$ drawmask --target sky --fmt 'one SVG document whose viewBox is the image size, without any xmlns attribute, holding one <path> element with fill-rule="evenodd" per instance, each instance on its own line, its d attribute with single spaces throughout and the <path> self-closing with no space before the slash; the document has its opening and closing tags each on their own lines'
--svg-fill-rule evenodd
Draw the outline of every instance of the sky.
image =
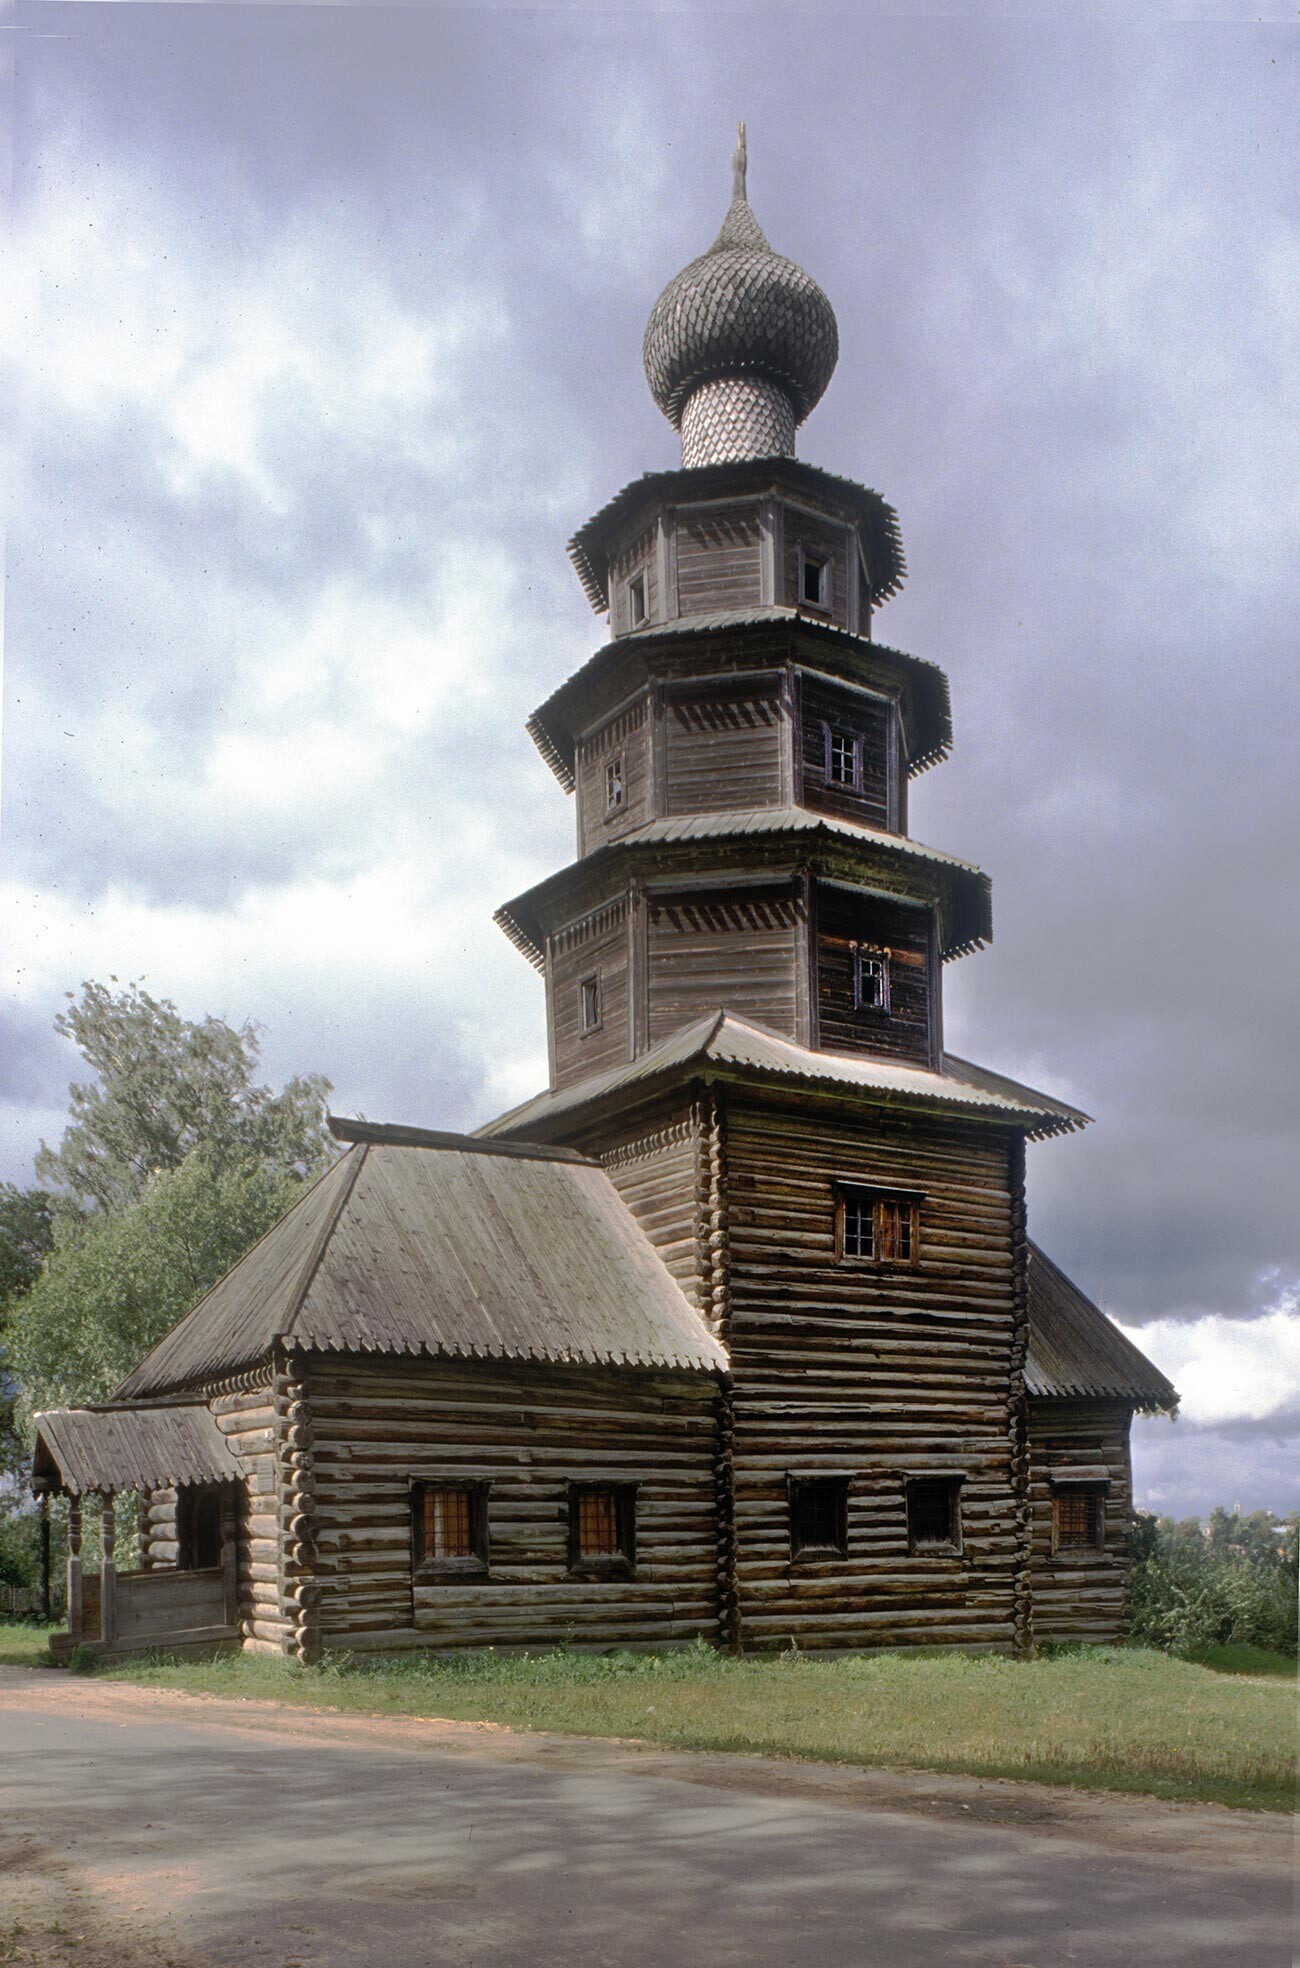
<svg viewBox="0 0 1300 1968">
<path fill-rule="evenodd" d="M 910 578 L 876 620 L 878 638 L 942 664 L 952 682 L 955 753 L 913 786 L 912 834 L 978 862 L 994 877 L 994 944 L 946 969 L 949 1048 L 1081 1105 L 1098 1125 L 1030 1150 L 1030 1231 L 1181 1387 L 1181 1417 L 1135 1424 L 1138 1501 L 1167 1512 L 1300 1507 L 1300 1211 L 1297 1207 L 1296 579 L 1300 255 L 1294 193 L 1300 39 L 1281 11 L 1146 7 L 784 10 L 15 4 L 0 12 L 0 95 L 10 216 L 0 277 L 6 523 L 0 881 L 0 1177 L 26 1183 L 40 1139 L 58 1140 L 79 1061 L 52 1021 L 82 979 L 139 979 L 188 1015 L 259 1024 L 267 1080 L 326 1072 L 337 1112 L 466 1129 L 539 1089 L 546 1076 L 541 984 L 490 921 L 494 907 L 573 856 L 574 811 L 524 734 L 527 715 L 605 639 L 563 551 L 568 535 L 630 478 L 678 461 L 640 370 L 641 332 L 660 287 L 712 240 L 727 205 L 735 122 L 748 122 L 750 199 L 770 240 L 822 283 L 840 321 L 840 369 L 799 439 L 800 456 L 878 489 L 899 511 Z"/>
</svg>

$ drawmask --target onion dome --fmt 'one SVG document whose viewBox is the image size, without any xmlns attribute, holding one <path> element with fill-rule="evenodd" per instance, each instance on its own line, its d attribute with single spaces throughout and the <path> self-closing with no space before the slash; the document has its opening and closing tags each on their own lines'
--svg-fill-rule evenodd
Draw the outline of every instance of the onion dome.
<svg viewBox="0 0 1300 1968">
<path fill-rule="evenodd" d="M 682 435 L 684 466 L 794 453 L 794 431 L 821 399 L 839 356 L 837 326 L 829 300 L 809 274 L 772 250 L 748 203 L 746 191 L 747 148 L 743 123 L 733 162 L 733 199 L 716 242 L 668 283 L 651 312 L 642 348 L 645 370 L 655 402 Z"/>
</svg>

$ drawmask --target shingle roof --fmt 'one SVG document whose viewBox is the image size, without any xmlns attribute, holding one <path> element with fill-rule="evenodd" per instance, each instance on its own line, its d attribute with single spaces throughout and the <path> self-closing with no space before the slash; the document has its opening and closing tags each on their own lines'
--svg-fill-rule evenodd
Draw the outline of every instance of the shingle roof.
<svg viewBox="0 0 1300 1968">
<path fill-rule="evenodd" d="M 907 763 L 908 776 L 915 776 L 947 757 L 953 741 L 949 683 L 940 666 L 782 604 L 679 618 L 673 622 L 648 625 L 605 644 L 559 686 L 528 720 L 527 729 L 539 751 L 566 791 L 574 790 L 574 723 L 582 721 L 583 711 L 571 718 L 567 707 L 572 697 L 613 657 L 665 643 L 670 648 L 686 639 L 719 635 L 735 630 L 789 633 L 792 628 L 834 648 L 849 669 L 857 656 L 864 663 L 879 658 L 902 671 L 916 711 L 917 729 Z"/>
<path fill-rule="evenodd" d="M 214 1416 L 204 1404 L 163 1404 L 145 1407 L 100 1406 L 42 1412 L 35 1417 L 36 1440 L 32 1477 L 36 1486 L 76 1494 L 227 1480 L 240 1475 L 240 1466 Z"/>
<path fill-rule="evenodd" d="M 981 947 L 992 938 L 992 895 L 989 877 L 972 864 L 901 835 L 801 807 L 789 806 L 729 810 L 662 817 L 632 828 L 500 906 L 493 918 L 517 949 L 539 970 L 543 967 L 544 930 L 537 905 L 575 880 L 591 880 L 594 871 L 636 855 L 639 849 L 743 838 L 757 841 L 798 834 L 815 841 L 859 847 L 874 856 L 878 864 L 924 863 L 943 877 L 941 912 L 942 956 L 946 961 Z M 666 864 L 656 863 L 656 873 L 667 872 Z"/>
<path fill-rule="evenodd" d="M 725 1369 L 726 1357 L 668 1272 L 601 1167 L 567 1151 L 544 1151 L 456 1136 L 338 1122 L 334 1130 L 353 1142 L 349 1151 L 135 1369 L 119 1392 L 132 1397 L 216 1379 L 263 1359 L 277 1340 L 308 1350 L 409 1354 L 707 1370 Z"/>
<path fill-rule="evenodd" d="M 1030 1332 L 1025 1384 L 1030 1395 L 1041 1398 L 1117 1398 L 1144 1409 L 1165 1410 L 1177 1407 L 1179 1396 L 1172 1384 L 1080 1289 L 1032 1242 L 1029 1247 L 1028 1280 Z"/>
<path fill-rule="evenodd" d="M 702 465 L 689 470 L 647 473 L 626 485 L 573 535 L 568 550 L 593 609 L 600 614 L 608 609 L 608 543 L 642 502 L 676 502 L 683 499 L 705 500 L 718 488 L 779 481 L 857 510 L 865 529 L 872 579 L 871 600 L 878 604 L 898 592 L 905 581 L 906 569 L 896 510 L 875 491 L 806 462 L 788 457 Z"/>
<path fill-rule="evenodd" d="M 1087 1125 L 1089 1117 L 1071 1106 L 1010 1079 L 945 1054 L 941 1071 L 898 1064 L 889 1060 L 811 1050 L 767 1028 L 720 1011 L 686 1025 L 636 1059 L 556 1092 L 543 1093 L 478 1130 L 481 1138 L 513 1133 L 662 1076 L 679 1076 L 691 1068 L 723 1078 L 729 1071 L 881 1096 L 881 1100 L 937 1106 L 1024 1127 L 1029 1138 L 1043 1138 Z"/>
<path fill-rule="evenodd" d="M 795 263 L 774 252 L 742 192 L 734 198 L 715 242 L 668 283 L 654 305 L 643 339 L 643 361 L 653 397 L 675 428 L 681 427 L 683 405 L 696 385 L 710 379 L 754 372 L 781 386 L 791 398 L 797 422 L 802 422 L 824 393 L 838 358 L 838 331 L 832 306 L 817 282 Z"/>
</svg>

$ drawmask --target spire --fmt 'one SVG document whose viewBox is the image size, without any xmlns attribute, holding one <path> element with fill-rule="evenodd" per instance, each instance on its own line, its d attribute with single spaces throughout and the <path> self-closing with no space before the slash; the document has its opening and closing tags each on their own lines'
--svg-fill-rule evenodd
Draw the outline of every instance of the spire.
<svg viewBox="0 0 1300 1968">
<path fill-rule="evenodd" d="M 737 201 L 747 203 L 747 155 L 746 124 L 741 120 L 738 131 L 738 143 L 732 159 L 733 181 L 733 203 Z"/>
</svg>

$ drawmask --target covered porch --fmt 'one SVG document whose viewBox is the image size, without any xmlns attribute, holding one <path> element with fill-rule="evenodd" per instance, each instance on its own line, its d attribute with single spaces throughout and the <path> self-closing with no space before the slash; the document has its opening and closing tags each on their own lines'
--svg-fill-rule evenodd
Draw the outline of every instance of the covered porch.
<svg viewBox="0 0 1300 1968">
<path fill-rule="evenodd" d="M 68 1501 L 67 1578 L 67 1630 L 50 1641 L 57 1658 L 82 1645 L 110 1655 L 164 1648 L 171 1652 L 239 1646 L 238 1517 L 243 1476 L 237 1458 L 205 1403 L 161 1403 L 136 1407 L 110 1404 L 38 1414 L 32 1486 L 41 1503 L 47 1567 L 49 1499 L 64 1495 Z M 152 1541 L 143 1568 L 120 1573 L 116 1565 L 118 1496 L 134 1491 L 147 1500 L 161 1495 L 173 1496 L 175 1534 L 160 1563 Z M 83 1565 L 84 1510 L 88 1499 L 99 1514 L 101 1566 L 92 1572 Z"/>
</svg>

